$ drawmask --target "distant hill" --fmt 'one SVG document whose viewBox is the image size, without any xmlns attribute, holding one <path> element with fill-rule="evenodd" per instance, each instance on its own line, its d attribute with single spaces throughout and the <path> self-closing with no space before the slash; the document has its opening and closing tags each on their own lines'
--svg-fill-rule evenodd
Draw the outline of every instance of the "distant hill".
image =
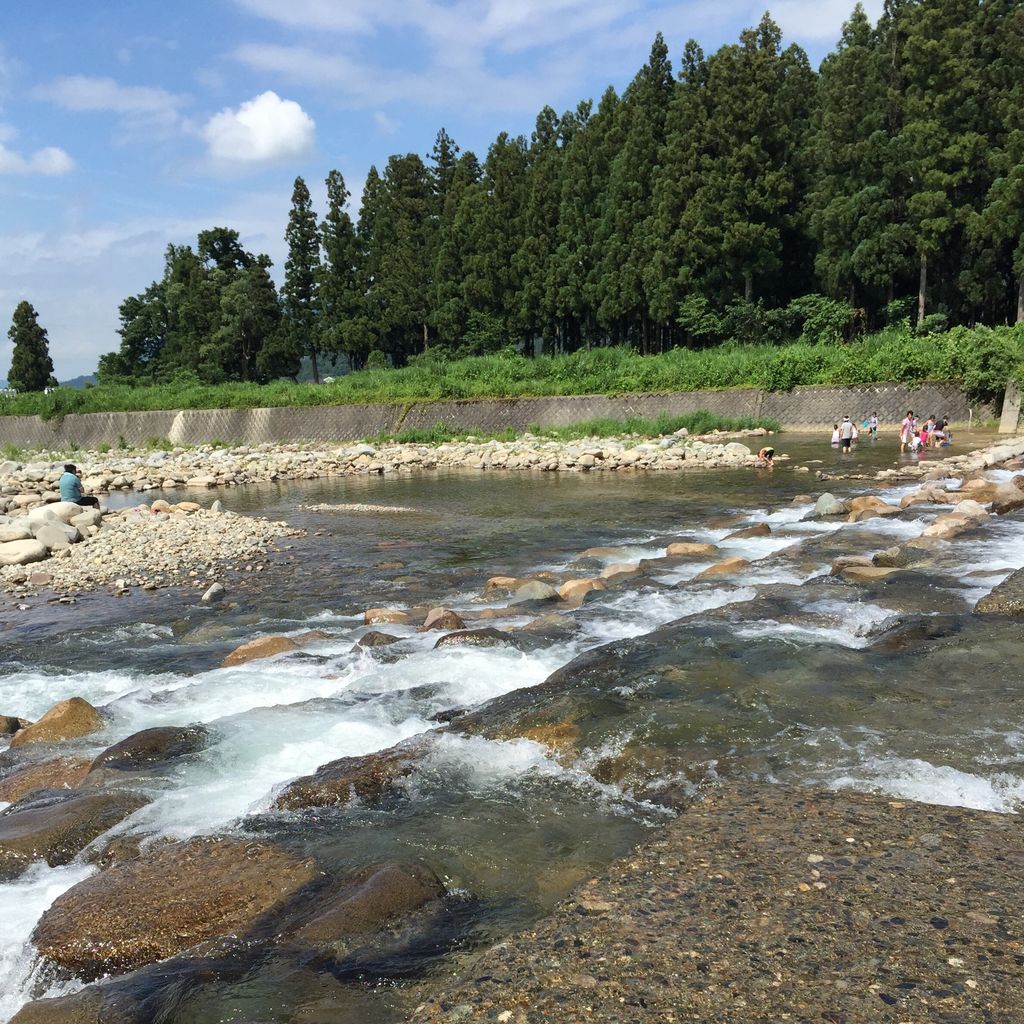
<svg viewBox="0 0 1024 1024">
<path fill-rule="evenodd" d="M 65 381 L 60 382 L 60 386 L 80 389 L 88 385 L 96 383 L 96 377 L 92 374 L 87 375 L 81 375 Z"/>
</svg>

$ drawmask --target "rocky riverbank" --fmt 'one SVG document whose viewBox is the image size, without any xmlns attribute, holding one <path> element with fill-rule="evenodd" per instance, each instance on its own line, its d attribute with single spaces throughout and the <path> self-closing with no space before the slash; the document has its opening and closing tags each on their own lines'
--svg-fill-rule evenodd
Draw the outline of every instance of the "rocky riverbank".
<svg viewBox="0 0 1024 1024">
<path fill-rule="evenodd" d="M 364 443 L 336 447 L 265 443 L 257 446 L 174 448 L 168 451 L 76 452 L 73 457 L 82 473 L 86 492 L 174 490 L 179 488 L 204 489 L 255 483 L 358 475 L 407 473 L 434 469 L 503 470 L 529 470 L 553 472 L 626 471 L 671 471 L 754 465 L 765 429 L 758 429 L 735 434 L 714 434 L 690 437 L 684 428 L 673 435 L 649 440 L 635 436 L 559 441 L 526 434 L 513 441 L 467 439 L 440 444 Z M 23 461 L 0 461 L 0 500 L 26 494 L 44 495 L 53 492 L 68 454 L 42 451 Z M 757 439 L 752 447 L 739 441 L 740 437 Z"/>
<path fill-rule="evenodd" d="M 843 793 L 748 785 L 709 792 L 640 851 L 583 885 L 538 927 L 492 947 L 415 1010 L 411 1024 L 451 1024 L 483 1021 L 516 1024 L 699 1022 L 706 1024 L 772 1024 L 784 1020 L 852 1024 L 874 1021 L 1013 1021 L 1024 998 L 1024 963 L 1019 926 L 1024 906 L 1024 846 L 1016 817 Z"/>
<path fill-rule="evenodd" d="M 118 595 L 136 587 L 155 589 L 170 586 L 210 587 L 222 573 L 231 571 L 262 572 L 267 554 L 284 538 L 296 533 L 284 523 L 239 515 L 222 509 L 219 501 L 208 509 L 191 502 L 170 503 L 162 499 L 117 511 L 85 509 L 71 503 L 39 501 L 32 504 L 14 504 L 0 518 L 0 588 L 20 599 L 47 587 L 69 601 L 72 595 L 108 586 Z"/>
</svg>

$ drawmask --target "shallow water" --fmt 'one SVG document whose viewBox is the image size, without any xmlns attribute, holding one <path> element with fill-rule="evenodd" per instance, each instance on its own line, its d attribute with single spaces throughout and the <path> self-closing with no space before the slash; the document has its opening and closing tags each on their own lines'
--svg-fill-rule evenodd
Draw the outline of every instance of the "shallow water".
<svg viewBox="0 0 1024 1024">
<path fill-rule="evenodd" d="M 34 718 L 57 701 L 77 694 L 106 709 L 106 731 L 68 748 L 91 754 L 141 728 L 202 722 L 211 729 L 211 745 L 148 784 L 152 801 L 114 831 L 178 837 L 233 831 L 272 838 L 340 873 L 387 859 L 424 861 L 463 899 L 445 946 L 455 952 L 522 926 L 640 840 L 671 813 L 649 798 L 739 775 L 888 793 L 892 796 L 1015 812 L 1024 804 L 1024 700 L 1017 692 L 1014 628 L 971 617 L 975 601 L 1024 560 L 1024 522 L 999 519 L 935 552 L 928 565 L 879 585 L 856 586 L 823 575 L 838 554 L 878 550 L 921 532 L 928 508 L 854 525 L 805 520 L 789 503 L 796 493 L 880 491 L 870 480 L 815 480 L 813 469 L 871 472 L 898 458 L 887 438 L 845 457 L 812 440 L 782 436 L 776 448 L 813 464 L 809 475 L 781 462 L 775 470 L 646 475 L 464 474 L 361 478 L 239 489 L 221 495 L 229 508 L 283 519 L 310 532 L 258 571 L 230 577 L 227 602 L 209 609 L 198 602 L 200 591 L 84 597 L 74 608 L 36 603 L 0 611 L 3 659 L 0 712 Z M 603 564 L 659 557 L 675 538 L 714 542 L 753 565 L 736 577 L 694 581 L 711 560 L 660 568 L 600 595 L 571 616 L 567 629 L 540 631 L 522 649 L 432 648 L 437 634 L 418 634 L 410 627 L 380 627 L 402 638 L 386 655 L 354 648 L 365 608 L 447 605 L 471 616 L 502 601 L 479 597 L 488 576 L 552 570 L 588 575 Z M 302 1008 L 327 997 L 355 1022 L 397 1020 L 400 991 L 369 989 L 272 959 L 260 969 L 194 986 L 167 1021 L 294 1020 Z M 273 798 L 288 781 L 336 758 L 374 751 L 428 733 L 427 751 L 395 800 L 383 808 L 345 807 L 310 815 L 272 810 Z M 0 903 L 18 910 L 0 919 L 0 1021 L 33 996 L 75 986 L 40 976 L 28 937 L 44 908 L 93 869 L 78 862 L 56 870 L 40 866 L 0 888 Z M 257 635 L 312 630 L 329 635 L 297 654 L 226 670 L 217 667 L 226 652 Z M 559 757 L 523 732 L 570 723 L 579 737 L 573 752 Z M 414 513 L 369 515 L 309 511 L 306 506 L 341 502 L 413 507 Z M 383 968 L 377 977 L 398 977 L 427 970 L 442 950 Z M 773 530 L 768 537 L 724 540 L 736 527 L 764 522 Z M 627 549 L 601 560 L 578 563 L 580 551 L 597 544 Z M 436 720 L 463 708 L 471 713 L 439 733 Z M 523 626 L 540 611 L 499 623 Z"/>
</svg>

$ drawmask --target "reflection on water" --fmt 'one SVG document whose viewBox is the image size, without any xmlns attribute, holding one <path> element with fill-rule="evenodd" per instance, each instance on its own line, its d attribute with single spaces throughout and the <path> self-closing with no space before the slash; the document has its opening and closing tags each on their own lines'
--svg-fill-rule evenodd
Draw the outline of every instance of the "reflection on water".
<svg viewBox="0 0 1024 1024">
<path fill-rule="evenodd" d="M 106 731 L 68 746 L 85 755 L 144 727 L 202 722 L 211 727 L 211 745 L 147 783 L 152 802 L 116 828 L 123 832 L 179 837 L 230 830 L 271 838 L 339 873 L 384 860 L 420 860 L 434 867 L 461 902 L 451 905 L 445 940 L 376 972 L 392 978 L 421 970 L 447 950 L 486 941 L 532 920 L 577 883 L 629 849 L 699 785 L 736 775 L 882 791 L 901 797 L 1015 812 L 1024 799 L 1024 704 L 1015 675 L 1017 628 L 970 614 L 977 598 L 1024 561 L 1021 522 L 1006 518 L 928 554 L 921 564 L 882 583 L 859 586 L 826 575 L 835 556 L 879 550 L 920 532 L 928 509 L 852 525 L 802 519 L 807 509 L 790 505 L 795 494 L 877 489 L 867 480 L 821 482 L 781 464 L 773 471 L 635 475 L 463 474 L 359 478 L 243 488 L 222 495 L 229 508 L 283 518 L 309 532 L 272 560 L 266 573 L 229 578 L 226 603 L 207 609 L 195 591 L 84 598 L 75 608 L 4 610 L 5 663 L 0 712 L 35 717 L 59 699 L 79 695 L 106 709 Z M 501 602 L 480 597 L 487 577 L 550 570 L 585 576 L 613 562 L 657 558 L 674 539 L 711 542 L 753 564 L 734 576 L 695 580 L 713 560 L 651 564 L 639 578 L 614 586 L 566 617 L 525 628 L 543 607 L 497 623 L 516 628 L 516 647 L 433 649 L 438 635 L 387 625 L 398 642 L 374 652 L 356 648 L 366 607 L 456 607 L 469 620 Z M 342 1020 L 390 1021 L 400 1016 L 401 993 L 351 987 L 358 970 L 325 973 L 275 954 L 258 969 L 220 970 L 161 1011 L 168 1022 L 245 1019 L 288 1022 L 304 1006 L 334 1007 Z M 429 735 L 414 769 L 383 804 L 303 812 L 274 810 L 274 797 L 288 781 L 336 758 L 370 753 L 419 734 Z M 77 864 L 59 869 L 38 868 L 0 887 L 0 901 L 20 909 L 0 922 L 0 1020 L 51 982 L 39 980 L 28 938 L 38 916 L 57 895 L 93 869 Z M 896 450 L 885 438 L 845 459 L 817 441 L 781 438 L 777 447 L 825 470 L 873 470 L 895 464 Z M 257 635 L 313 629 L 327 635 L 297 654 L 229 669 L 217 668 L 226 651 Z M 344 502 L 411 507 L 412 513 L 378 515 L 307 511 L 305 506 Z M 739 525 L 769 524 L 768 536 L 726 539 Z M 626 550 L 580 563 L 579 552 L 597 544 Z"/>
</svg>

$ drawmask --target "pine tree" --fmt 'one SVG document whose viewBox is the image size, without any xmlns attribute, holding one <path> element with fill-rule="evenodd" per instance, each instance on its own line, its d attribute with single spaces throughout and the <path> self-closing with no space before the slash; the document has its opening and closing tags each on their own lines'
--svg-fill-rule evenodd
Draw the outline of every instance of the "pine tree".
<svg viewBox="0 0 1024 1024">
<path fill-rule="evenodd" d="M 363 299 L 360 244 L 355 227 L 346 209 L 350 195 L 340 171 L 332 170 L 326 178 L 328 209 L 320 227 L 323 255 L 317 292 L 318 320 L 321 333 L 321 346 L 324 351 L 345 354 L 352 365 L 361 366 L 366 356 L 366 339 L 361 320 Z"/>
<path fill-rule="evenodd" d="M 390 157 L 383 176 L 374 187 L 371 233 L 368 237 L 368 263 L 372 271 L 371 297 L 377 328 L 393 358 L 400 363 L 410 355 L 427 347 L 429 339 L 430 254 L 432 233 L 431 210 L 432 199 L 430 182 L 424 162 L 415 154 Z"/>
<path fill-rule="evenodd" d="M 319 382 L 318 354 L 321 342 L 317 316 L 317 290 L 320 262 L 320 243 L 315 214 L 307 186 L 301 177 L 296 177 L 294 184 L 291 207 L 285 237 L 288 247 L 283 286 L 281 290 L 285 330 L 289 334 L 293 351 L 310 356 L 314 381 Z"/>
<path fill-rule="evenodd" d="M 21 392 L 37 392 L 58 383 L 53 375 L 53 365 L 49 352 L 47 333 L 38 321 L 38 313 L 28 301 L 23 300 L 19 303 L 14 312 L 11 326 L 8 331 L 8 337 L 13 345 L 12 362 L 8 377 L 9 386 Z"/>
<path fill-rule="evenodd" d="M 617 112 L 623 134 L 622 143 L 612 162 L 607 189 L 603 197 L 597 243 L 601 253 L 599 321 L 616 339 L 623 340 L 633 331 L 638 334 L 644 351 L 649 349 L 649 298 L 644 287 L 644 269 L 650 261 L 654 246 L 647 227 L 652 211 L 653 180 L 658 159 L 665 141 L 665 119 L 674 88 L 673 75 L 667 47 L 660 32 L 653 42 L 648 61 L 627 88 Z"/>
<path fill-rule="evenodd" d="M 269 274 L 271 262 L 267 256 L 260 256 L 246 268 L 238 273 L 223 290 L 220 297 L 221 318 L 220 323 L 211 340 L 215 351 L 215 358 L 219 359 L 228 379 L 251 381 L 261 378 L 259 358 L 266 344 L 276 348 L 281 327 L 281 310 L 275 285 Z"/>
</svg>

